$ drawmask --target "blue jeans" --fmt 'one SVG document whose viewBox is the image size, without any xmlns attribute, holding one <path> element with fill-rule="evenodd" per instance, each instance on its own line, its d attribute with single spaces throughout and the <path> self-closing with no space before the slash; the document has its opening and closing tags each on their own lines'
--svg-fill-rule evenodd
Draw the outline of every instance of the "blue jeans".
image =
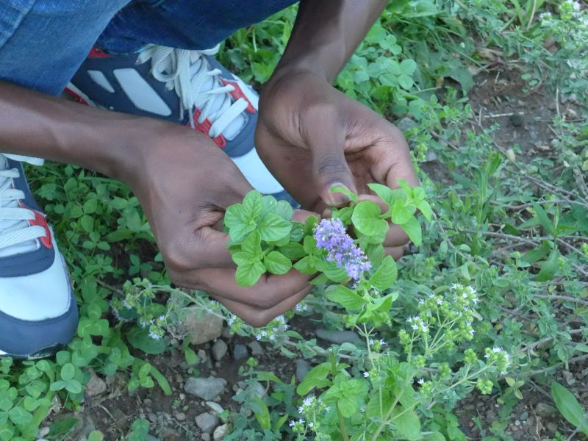
<svg viewBox="0 0 588 441">
<path fill-rule="evenodd" d="M 112 53 L 129 53 L 137 51 L 149 43 L 192 50 L 212 48 L 239 28 L 258 22 L 295 2 L 295 0 L 0 0 L 0 79 L 48 94 L 59 95 L 86 57 L 93 45 Z"/>
</svg>

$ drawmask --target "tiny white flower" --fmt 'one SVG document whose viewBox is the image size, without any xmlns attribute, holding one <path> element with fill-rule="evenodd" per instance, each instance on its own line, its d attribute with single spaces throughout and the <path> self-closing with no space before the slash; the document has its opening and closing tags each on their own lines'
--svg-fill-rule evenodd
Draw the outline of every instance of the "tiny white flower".
<svg viewBox="0 0 588 441">
<path fill-rule="evenodd" d="M 312 404 L 313 400 L 314 397 L 310 396 L 311 397 L 306 397 L 303 401 L 304 406 L 310 406 Z"/>
<path fill-rule="evenodd" d="M 260 341 L 261 339 L 261 335 L 257 334 L 259 335 L 256 335 L 256 340 Z"/>
<path fill-rule="evenodd" d="M 420 299 L 418 302 L 418 304 L 422 306 L 423 304 L 424 306 L 424 302 L 425 303 L 423 299 Z"/>
<path fill-rule="evenodd" d="M 461 44 L 460 42 L 460 47 L 463 48 L 465 48 L 465 44 L 463 41 Z"/>
<path fill-rule="evenodd" d="M 308 424 L 309 428 L 311 428 L 315 425 L 314 424 L 313 422 L 309 422 Z"/>
<path fill-rule="evenodd" d="M 362 406 L 360 410 L 362 413 L 365 412 L 365 406 Z"/>
<path fill-rule="evenodd" d="M 418 381 L 418 384 L 423 385 L 425 381 L 424 378 L 420 378 Z"/>
<path fill-rule="evenodd" d="M 304 407 L 303 406 L 299 406 L 298 408 L 298 412 L 301 413 L 305 412 L 304 411 Z"/>
<path fill-rule="evenodd" d="M 366 378 L 370 377 L 369 371 L 368 373 L 367 371 L 363 373 L 363 376 Z"/>
<path fill-rule="evenodd" d="M 474 329 L 470 329 L 469 333 L 473 336 L 475 333 Z"/>
<path fill-rule="evenodd" d="M 330 406 L 326 406 L 325 409 L 326 412 L 330 411 L 331 406 L 330 408 Z"/>
<path fill-rule="evenodd" d="M 275 335 L 270 335 L 269 338 L 271 341 L 275 340 Z"/>
<path fill-rule="evenodd" d="M 305 422 L 306 421 L 302 418 L 300 418 L 298 422 L 301 424 L 304 424 Z"/>
<path fill-rule="evenodd" d="M 500 372 L 501 375 L 505 375 L 508 373 L 505 371 Z"/>
<path fill-rule="evenodd" d="M 419 328 L 417 324 L 413 324 L 412 327 L 413 330 L 418 330 Z"/>
<path fill-rule="evenodd" d="M 380 339 L 379 342 L 381 346 L 383 346 L 387 344 L 383 339 Z"/>
<path fill-rule="evenodd" d="M 296 424 L 294 420 L 290 420 L 289 423 L 289 427 L 292 427 Z"/>
<path fill-rule="evenodd" d="M 443 300 L 439 298 L 439 300 L 438 298 L 436 302 L 439 306 L 443 305 Z"/>
<path fill-rule="evenodd" d="M 373 339 L 369 339 L 369 344 L 372 345 L 374 344 L 374 340 Z"/>
</svg>

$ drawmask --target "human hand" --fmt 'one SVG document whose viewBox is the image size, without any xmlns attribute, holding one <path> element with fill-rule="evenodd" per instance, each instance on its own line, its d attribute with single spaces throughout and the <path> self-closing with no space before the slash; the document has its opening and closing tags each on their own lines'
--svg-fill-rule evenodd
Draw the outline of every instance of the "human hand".
<svg viewBox="0 0 588 441">
<path fill-rule="evenodd" d="M 407 143 L 400 130 L 365 106 L 351 99 L 333 87 L 322 77 L 307 71 L 281 72 L 277 71 L 264 88 L 260 101 L 260 110 L 256 136 L 256 146 L 263 161 L 290 194 L 306 208 L 321 212 L 329 206 L 341 206 L 348 202 L 348 198 L 340 193 L 331 193 L 333 185 L 341 185 L 360 195 L 360 200 L 371 200 L 380 204 L 384 213 L 387 207 L 368 187 L 368 183 L 378 183 L 397 188 L 399 179 L 404 179 L 413 187 L 419 183 L 411 160 Z M 397 225 L 391 225 L 384 244 L 387 253 L 398 259 L 403 255 L 403 247 L 409 240 L 405 232 Z"/>
<path fill-rule="evenodd" d="M 240 201 L 252 188 L 231 160 L 207 137 L 197 132 L 175 125 L 157 123 L 156 130 L 147 128 L 134 149 L 136 156 L 131 164 L 118 174 L 135 192 L 148 218 L 171 279 L 178 286 L 205 291 L 247 322 L 255 326 L 261 326 L 293 307 L 302 300 L 309 291 L 308 277 L 293 270 L 284 275 L 266 275 L 253 287 L 240 287 L 235 280 L 235 266 L 227 249 L 228 235 L 222 231 L 222 220 L 227 207 Z M 309 213 L 298 212 L 295 216 L 302 222 Z"/>
</svg>

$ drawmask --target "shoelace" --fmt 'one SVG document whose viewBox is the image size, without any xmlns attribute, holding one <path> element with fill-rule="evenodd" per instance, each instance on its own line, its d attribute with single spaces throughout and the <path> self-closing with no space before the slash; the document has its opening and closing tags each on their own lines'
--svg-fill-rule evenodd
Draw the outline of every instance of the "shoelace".
<svg viewBox="0 0 588 441">
<path fill-rule="evenodd" d="M 27 157 L 16 155 L 0 154 L 0 251 L 8 247 L 41 238 L 46 236 L 46 230 L 40 225 L 31 226 L 27 221 L 35 219 L 35 215 L 32 210 L 20 207 L 18 202 L 25 197 L 24 191 L 12 188 L 12 180 L 21 177 L 18 169 L 8 169 L 8 163 L 6 157 L 17 161 L 26 162 L 35 165 L 43 165 L 43 159 Z"/>
<path fill-rule="evenodd" d="M 223 134 L 229 125 L 237 120 L 249 105 L 243 97 L 233 102 L 230 94 L 235 88 L 231 85 L 224 85 L 218 77 L 222 73 L 220 69 L 212 69 L 203 55 L 215 55 L 218 51 L 218 46 L 212 49 L 200 51 L 177 49 L 153 45 L 146 48 L 139 56 L 138 63 L 143 63 L 151 59 L 152 67 L 152 75 L 158 80 L 165 83 L 169 90 L 174 89 L 181 102 L 180 116 L 182 119 L 184 110 L 189 112 L 190 124 L 194 129 L 193 109 L 197 108 L 201 111 L 197 121 L 200 125 L 207 119 L 212 123 L 208 134 L 213 138 Z"/>
</svg>

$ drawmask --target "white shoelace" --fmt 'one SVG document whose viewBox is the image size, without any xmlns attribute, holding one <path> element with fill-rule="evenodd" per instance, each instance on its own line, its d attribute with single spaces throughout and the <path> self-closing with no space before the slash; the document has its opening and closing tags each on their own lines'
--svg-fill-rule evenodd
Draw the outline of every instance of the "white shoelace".
<svg viewBox="0 0 588 441">
<path fill-rule="evenodd" d="M 31 251 L 37 248 L 37 239 L 46 236 L 46 230 L 41 226 L 30 226 L 27 221 L 35 219 L 34 211 L 20 207 L 19 201 L 24 199 L 25 195 L 23 191 L 13 188 L 13 180 L 20 177 L 18 169 L 9 169 L 6 158 L 36 165 L 43 165 L 43 159 L 27 157 L 16 155 L 0 154 L 0 257 L 17 254 L 23 252 Z"/>
<path fill-rule="evenodd" d="M 209 134 L 212 138 L 222 135 L 229 139 L 233 139 L 240 131 L 246 122 L 246 118 L 243 114 L 249 103 L 243 98 L 233 101 L 230 94 L 235 88 L 231 85 L 224 85 L 220 80 L 221 69 L 212 69 L 204 55 L 215 55 L 218 51 L 218 46 L 212 49 L 200 51 L 177 49 L 153 45 L 146 48 L 139 56 L 138 63 L 144 63 L 151 59 L 152 67 L 152 75 L 158 80 L 165 83 L 169 90 L 174 89 L 181 102 L 180 117 L 183 118 L 183 112 L 188 110 L 191 126 L 194 127 L 193 112 L 195 107 L 201 110 L 197 123 L 202 124 L 206 118 L 211 122 Z"/>
</svg>

